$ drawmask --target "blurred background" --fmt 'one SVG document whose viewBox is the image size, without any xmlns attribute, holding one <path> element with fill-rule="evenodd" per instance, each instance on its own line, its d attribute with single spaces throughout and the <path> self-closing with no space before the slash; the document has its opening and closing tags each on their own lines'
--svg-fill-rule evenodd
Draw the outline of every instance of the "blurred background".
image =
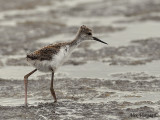
<svg viewBox="0 0 160 120">
<path fill-rule="evenodd" d="M 107 118 L 114 119 L 132 117 L 130 113 L 140 114 L 138 113 L 147 113 L 145 117 L 151 114 L 158 119 L 157 117 L 160 110 L 157 106 L 160 104 L 160 84 L 159 80 L 160 76 L 160 9 L 160 0 L 0 0 L 0 91 L 1 100 L 0 105 L 9 106 L 15 106 L 23 104 L 24 91 L 23 82 L 23 76 L 35 68 L 28 65 L 25 59 L 26 54 L 49 44 L 64 41 L 69 41 L 73 39 L 81 25 L 85 25 L 93 29 L 95 36 L 108 43 L 108 46 L 97 42 L 90 41 L 82 43 L 73 53 L 68 61 L 57 71 L 56 76 L 55 84 L 58 97 L 61 101 L 67 100 L 88 105 L 88 103 L 97 103 L 90 107 L 98 108 L 101 103 L 105 104 L 108 108 L 102 108 L 97 112 L 98 116 L 94 115 L 95 111 L 91 111 L 89 118 L 95 117 L 103 119 Z M 29 102 L 34 105 L 38 102 L 46 102 L 52 100 L 49 92 L 50 74 L 38 72 L 30 77 L 31 81 L 30 83 Z M 115 104 L 120 107 L 112 112 L 117 114 L 108 113 L 104 110 L 109 109 L 108 103 L 109 101 L 112 109 Z M 87 116 L 81 114 L 87 109 L 83 108 L 78 117 L 82 118 Z M 69 118 L 77 118 L 74 116 L 70 116 L 67 112 Z M 59 111 L 59 117 L 61 118 L 62 111 Z M 66 109 L 70 109 L 64 102 Z M 110 116 L 105 116 L 105 114 L 110 114 Z M 49 85 L 45 85 L 47 81 Z M 69 114 L 73 115 L 73 111 Z M 29 112 L 27 115 L 30 116 Z"/>
</svg>

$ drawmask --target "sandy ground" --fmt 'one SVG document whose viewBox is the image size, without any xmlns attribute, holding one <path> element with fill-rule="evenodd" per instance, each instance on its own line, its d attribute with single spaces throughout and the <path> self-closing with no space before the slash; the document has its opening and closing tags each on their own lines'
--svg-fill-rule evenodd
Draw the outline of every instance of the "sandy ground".
<svg viewBox="0 0 160 120">
<path fill-rule="evenodd" d="M 0 0 L 0 120 L 76 120 L 134 120 L 159 120 L 160 118 L 160 57 L 160 23 L 160 0 L 103 0 L 98 1 L 94 0 L 71 0 L 67 1 L 63 0 L 58 1 L 54 0 L 18 0 L 6 1 Z M 53 103 L 53 99 L 49 90 L 51 74 L 38 72 L 29 78 L 28 97 L 29 106 L 24 108 L 24 89 L 23 76 L 34 69 L 26 63 L 25 56 L 27 53 L 35 50 L 43 46 L 59 41 L 67 41 L 73 39 L 79 27 L 84 24 L 91 27 L 94 31 L 94 35 L 108 43 L 108 46 L 96 42 L 90 41 L 82 43 L 73 53 L 71 57 L 56 73 L 54 86 L 58 99 L 58 103 Z"/>
</svg>

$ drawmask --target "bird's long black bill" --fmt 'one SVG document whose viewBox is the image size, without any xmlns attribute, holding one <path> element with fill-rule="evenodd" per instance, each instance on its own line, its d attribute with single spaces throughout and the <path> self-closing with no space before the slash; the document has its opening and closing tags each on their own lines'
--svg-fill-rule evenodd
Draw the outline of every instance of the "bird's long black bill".
<svg viewBox="0 0 160 120">
<path fill-rule="evenodd" d="M 93 39 L 100 42 L 108 45 L 107 43 L 95 37 L 93 37 Z"/>
</svg>

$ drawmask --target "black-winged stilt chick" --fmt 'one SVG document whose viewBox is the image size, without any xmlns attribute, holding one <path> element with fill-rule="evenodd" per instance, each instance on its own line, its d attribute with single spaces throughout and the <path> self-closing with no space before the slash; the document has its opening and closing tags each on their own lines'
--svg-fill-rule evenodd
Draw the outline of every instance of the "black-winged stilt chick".
<svg viewBox="0 0 160 120">
<path fill-rule="evenodd" d="M 54 74 L 58 67 L 62 65 L 67 59 L 74 49 L 82 42 L 88 40 L 95 40 L 101 42 L 105 44 L 107 44 L 108 43 L 104 42 L 97 38 L 92 36 L 92 30 L 84 25 L 82 25 L 79 29 L 79 30 L 74 40 L 67 42 L 60 43 L 54 44 L 49 45 L 33 52 L 32 52 L 26 56 L 27 60 L 35 69 L 26 75 L 24 76 L 25 92 L 25 106 L 27 106 L 27 89 L 28 77 L 32 74 L 38 70 L 44 72 L 51 72 L 52 74 L 51 79 L 51 83 L 50 90 L 52 95 L 54 99 L 54 102 L 57 102 L 57 100 L 55 92 L 53 86 Z"/>
</svg>

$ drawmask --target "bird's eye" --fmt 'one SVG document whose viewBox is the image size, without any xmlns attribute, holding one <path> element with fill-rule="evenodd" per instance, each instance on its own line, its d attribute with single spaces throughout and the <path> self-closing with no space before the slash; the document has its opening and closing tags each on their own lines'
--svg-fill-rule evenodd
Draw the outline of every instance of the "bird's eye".
<svg viewBox="0 0 160 120">
<path fill-rule="evenodd" d="M 93 34 L 90 32 L 86 34 L 91 35 Z"/>
</svg>

